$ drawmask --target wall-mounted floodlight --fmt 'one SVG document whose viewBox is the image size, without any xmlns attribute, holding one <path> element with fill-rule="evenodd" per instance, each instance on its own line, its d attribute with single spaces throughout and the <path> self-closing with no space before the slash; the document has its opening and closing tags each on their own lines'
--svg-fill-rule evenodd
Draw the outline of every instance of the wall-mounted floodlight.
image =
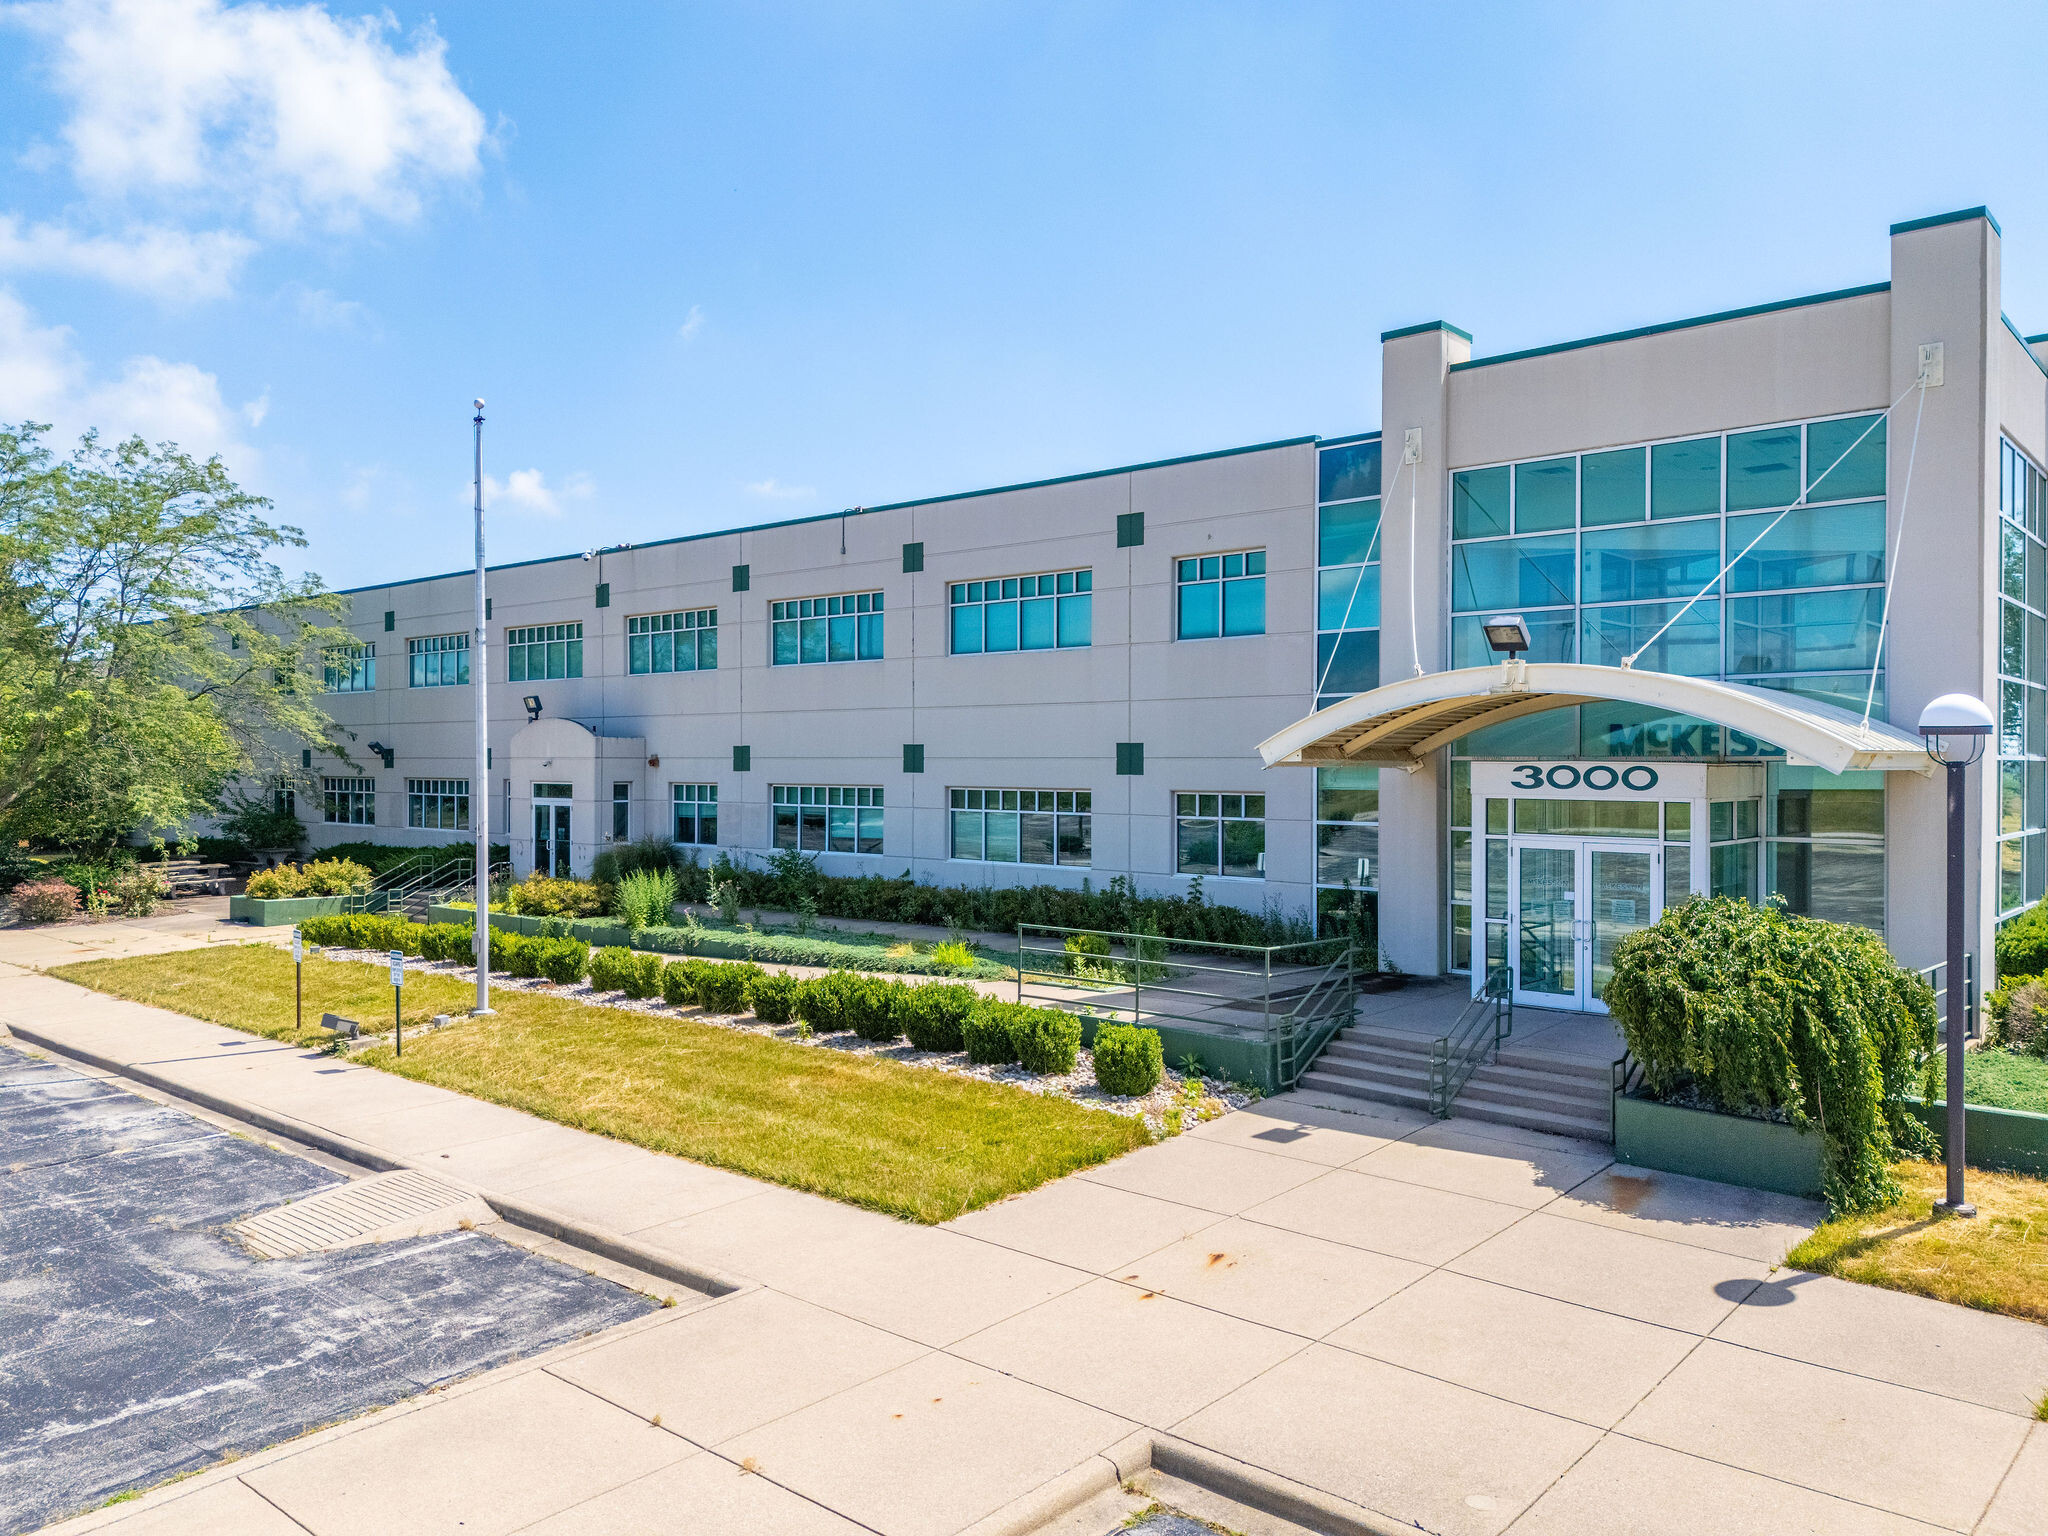
<svg viewBox="0 0 2048 1536">
<path fill-rule="evenodd" d="M 1492 615 L 1483 621 L 1482 629 L 1489 646 L 1494 652 L 1503 654 L 1511 659 L 1531 648 L 1530 632 L 1526 621 L 1521 614 Z"/>
<path fill-rule="evenodd" d="M 538 695 L 529 695 L 523 697 L 522 702 L 528 713 L 529 723 L 536 721 L 542 711 L 542 704 Z"/>
<path fill-rule="evenodd" d="M 367 749 L 370 753 L 381 757 L 386 750 L 384 746 L 381 742 L 373 741 L 367 745 Z"/>
</svg>

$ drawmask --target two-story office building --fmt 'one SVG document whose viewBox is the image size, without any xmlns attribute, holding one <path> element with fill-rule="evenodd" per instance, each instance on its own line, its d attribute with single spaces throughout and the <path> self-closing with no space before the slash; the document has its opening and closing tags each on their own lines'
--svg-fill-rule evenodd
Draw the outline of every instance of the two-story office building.
<svg viewBox="0 0 2048 1536">
<path fill-rule="evenodd" d="M 1375 892 L 1386 954 L 1414 974 L 1510 964 L 1528 1001 L 1595 1008 L 1613 943 L 1692 891 L 1732 892 L 1874 927 L 1913 965 L 1940 958 L 1942 794 L 1912 728 L 1928 699 L 1960 690 L 1990 701 L 2001 724 L 1971 799 L 1973 951 L 2048 881 L 2048 335 L 2025 338 L 2001 313 L 1999 226 L 1983 209 L 1894 226 L 1888 282 L 1489 358 L 1447 321 L 1394 329 L 1381 338 L 1382 429 L 1346 438 L 1301 438 L 1015 486 L 493 568 L 486 625 L 492 706 L 490 782 L 472 783 L 471 576 L 465 572 L 355 590 L 356 654 L 332 657 L 329 702 L 363 769 L 312 756 L 314 840 L 449 840 L 485 794 L 518 868 L 582 870 L 605 841 L 657 832 L 708 852 L 807 848 L 832 872 L 904 872 L 940 883 L 1133 880 L 1170 891 L 1200 875 L 1210 900 L 1305 909 L 1351 889 Z M 1503 670 L 1481 625 L 1511 612 L 1528 626 L 1529 651 Z"/>
</svg>

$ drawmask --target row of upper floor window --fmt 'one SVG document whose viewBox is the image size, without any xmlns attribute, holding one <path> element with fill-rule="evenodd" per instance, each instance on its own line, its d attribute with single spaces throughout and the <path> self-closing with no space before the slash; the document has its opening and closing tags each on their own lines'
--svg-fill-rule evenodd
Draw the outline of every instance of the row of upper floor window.
<svg viewBox="0 0 2048 1536">
<path fill-rule="evenodd" d="M 1083 569 L 949 584 L 949 652 L 954 655 L 1078 648 L 1092 645 L 1093 570 Z M 884 653 L 885 593 L 874 591 L 775 601 L 769 607 L 769 664 L 777 666 L 881 659 Z M 1260 635 L 1266 632 L 1266 550 L 1256 549 L 1176 559 L 1174 639 L 1185 640 Z M 719 609 L 702 608 L 627 618 L 627 672 L 633 675 L 717 669 Z M 504 632 L 508 682 L 524 682 L 584 677 L 585 635 L 582 621 L 510 626 Z M 470 681 L 468 634 L 409 637 L 407 687 L 467 685 Z M 377 686 L 375 641 L 335 647 L 324 660 L 324 689 L 333 693 L 370 691 Z"/>
</svg>

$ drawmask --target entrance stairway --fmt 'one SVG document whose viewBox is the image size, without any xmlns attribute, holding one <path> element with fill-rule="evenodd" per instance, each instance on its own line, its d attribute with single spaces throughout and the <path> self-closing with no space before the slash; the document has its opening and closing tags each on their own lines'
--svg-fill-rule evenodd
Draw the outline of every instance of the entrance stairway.
<svg viewBox="0 0 2048 1536">
<path fill-rule="evenodd" d="M 1516 1047 L 1512 1041 L 1502 1046 L 1497 1059 L 1476 1068 L 1452 1105 L 1452 1117 L 1485 1121 L 1603 1142 L 1613 1141 L 1609 1066 Z M 1431 1037 L 1413 1032 L 1356 1025 L 1339 1032 L 1297 1084 L 1301 1088 L 1429 1112 Z"/>
</svg>

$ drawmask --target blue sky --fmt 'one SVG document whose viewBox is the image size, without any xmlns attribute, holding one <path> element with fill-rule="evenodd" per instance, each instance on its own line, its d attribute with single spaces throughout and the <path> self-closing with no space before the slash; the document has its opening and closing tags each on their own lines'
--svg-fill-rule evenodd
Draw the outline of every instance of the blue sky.
<svg viewBox="0 0 2048 1536">
<path fill-rule="evenodd" d="M 1482 354 L 1885 278 L 1890 222 L 1984 202 L 2005 227 L 2005 306 L 2025 331 L 2048 330 L 2046 8 L 2031 6 L 1084 4 L 395 4 L 389 12 L 172 0 L 64 0 L 0 10 L 0 417 L 168 437 L 214 452 L 312 538 L 305 562 L 339 587 L 468 562 L 469 398 L 488 397 L 493 559 L 508 560 L 874 504 L 1377 422 L 1378 333 L 1439 316 L 1471 330 Z"/>
</svg>

